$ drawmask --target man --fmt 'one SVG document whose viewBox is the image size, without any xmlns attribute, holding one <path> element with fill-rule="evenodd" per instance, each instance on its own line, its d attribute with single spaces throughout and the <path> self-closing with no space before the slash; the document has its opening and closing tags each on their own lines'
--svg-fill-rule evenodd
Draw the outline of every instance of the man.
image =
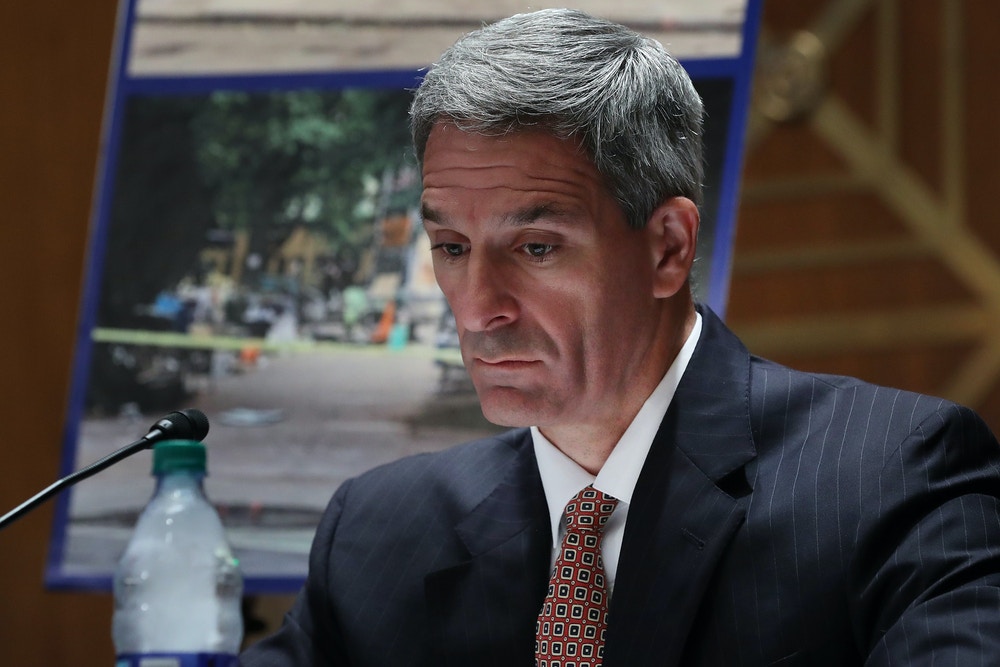
<svg viewBox="0 0 1000 667">
<path fill-rule="evenodd" d="M 948 402 L 843 378 L 800 373 L 751 356 L 711 311 L 693 303 L 689 283 L 698 229 L 701 173 L 701 103 L 685 73 L 658 45 L 624 28 L 571 10 L 551 10 L 512 17 L 467 36 L 444 54 L 417 91 L 411 111 L 416 150 L 423 167 L 423 213 L 438 280 L 456 317 L 463 356 L 488 419 L 518 429 L 438 454 L 405 459 L 349 481 L 337 491 L 315 537 L 307 583 L 278 633 L 242 656 L 245 665 L 675 665 L 1000 665 L 1000 447 L 976 414 Z M 590 647 L 561 649 L 563 622 L 548 617 L 566 558 L 586 558 L 567 546 L 574 513 L 588 498 L 609 510 L 597 521 L 597 590 Z M 554 648 L 581 653 L 565 662 Z"/>
</svg>

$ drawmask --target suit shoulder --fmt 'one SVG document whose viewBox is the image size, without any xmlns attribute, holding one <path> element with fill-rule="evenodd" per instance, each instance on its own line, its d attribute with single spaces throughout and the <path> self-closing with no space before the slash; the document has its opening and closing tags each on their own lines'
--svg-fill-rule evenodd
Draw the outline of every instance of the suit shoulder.
<svg viewBox="0 0 1000 667">
<path fill-rule="evenodd" d="M 487 468 L 493 463 L 503 463 L 518 452 L 522 446 L 530 445 L 530 437 L 528 429 L 515 429 L 449 447 L 443 450 L 410 455 L 378 466 L 360 475 L 358 479 L 369 477 L 450 474 L 465 470 L 470 467 Z"/>
<path fill-rule="evenodd" d="M 466 503 L 473 502 L 472 496 L 496 485 L 515 458 L 523 454 L 523 448 L 532 446 L 528 429 L 515 429 L 451 447 L 438 452 L 411 455 L 376 467 L 347 482 L 354 501 L 377 500 L 408 494 L 416 487 L 439 498 L 454 497 Z"/>
<path fill-rule="evenodd" d="M 805 388 L 811 388 L 813 396 L 850 395 L 875 404 L 889 403 L 911 405 L 923 414 L 954 409 L 968 410 L 951 401 L 939 397 L 872 383 L 853 376 L 813 372 L 791 368 L 764 358 L 751 356 L 751 375 L 752 391 L 768 395 L 783 392 L 800 392 Z"/>
<path fill-rule="evenodd" d="M 769 430 L 766 425 L 780 423 L 797 426 L 808 430 L 821 428 L 849 434 L 856 439 L 880 442 L 880 448 L 901 444 L 902 439 L 919 431 L 925 435 L 932 432 L 959 429 L 978 438 L 992 439 L 989 429 L 976 411 L 943 398 L 871 383 L 854 377 L 796 370 L 759 357 L 752 357 L 751 365 L 750 413 L 754 432 L 758 438 Z"/>
</svg>

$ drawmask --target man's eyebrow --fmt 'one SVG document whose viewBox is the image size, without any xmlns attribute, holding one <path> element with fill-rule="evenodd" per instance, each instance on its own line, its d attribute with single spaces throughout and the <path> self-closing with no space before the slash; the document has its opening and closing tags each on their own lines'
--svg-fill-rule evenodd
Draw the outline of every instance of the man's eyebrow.
<svg viewBox="0 0 1000 667">
<path fill-rule="evenodd" d="M 565 206 L 554 202 L 543 202 L 539 204 L 533 204 L 511 212 L 502 218 L 505 222 L 515 227 L 524 227 L 544 218 L 553 222 L 567 222 L 572 215 L 572 211 Z M 448 225 L 448 215 L 425 204 L 420 204 L 420 216 L 423 221 L 443 225 Z"/>
<path fill-rule="evenodd" d="M 420 212 L 422 221 L 428 221 L 437 223 L 441 222 L 442 217 L 438 212 L 431 208 L 426 203 L 422 203 Z"/>
</svg>

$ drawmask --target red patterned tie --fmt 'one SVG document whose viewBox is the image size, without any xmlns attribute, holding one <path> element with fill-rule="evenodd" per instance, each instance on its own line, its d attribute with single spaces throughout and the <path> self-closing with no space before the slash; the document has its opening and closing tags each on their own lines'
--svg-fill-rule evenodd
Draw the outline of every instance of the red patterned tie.
<svg viewBox="0 0 1000 667">
<path fill-rule="evenodd" d="M 536 667 L 599 667 L 603 664 L 604 638 L 607 626 L 608 599 L 603 562 L 600 549 L 602 530 L 619 501 L 589 485 L 578 493 L 566 506 L 565 513 L 567 528 L 553 571 L 548 590 L 536 627 Z"/>
</svg>

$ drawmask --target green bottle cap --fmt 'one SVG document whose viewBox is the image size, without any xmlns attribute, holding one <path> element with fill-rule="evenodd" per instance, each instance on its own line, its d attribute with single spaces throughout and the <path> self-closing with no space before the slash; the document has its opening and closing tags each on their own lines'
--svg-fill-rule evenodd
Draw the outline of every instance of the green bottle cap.
<svg viewBox="0 0 1000 667">
<path fill-rule="evenodd" d="M 194 440 L 165 440 L 154 445 L 153 468 L 153 475 L 159 475 L 181 471 L 200 473 L 205 473 L 207 456 L 204 444 Z"/>
</svg>

